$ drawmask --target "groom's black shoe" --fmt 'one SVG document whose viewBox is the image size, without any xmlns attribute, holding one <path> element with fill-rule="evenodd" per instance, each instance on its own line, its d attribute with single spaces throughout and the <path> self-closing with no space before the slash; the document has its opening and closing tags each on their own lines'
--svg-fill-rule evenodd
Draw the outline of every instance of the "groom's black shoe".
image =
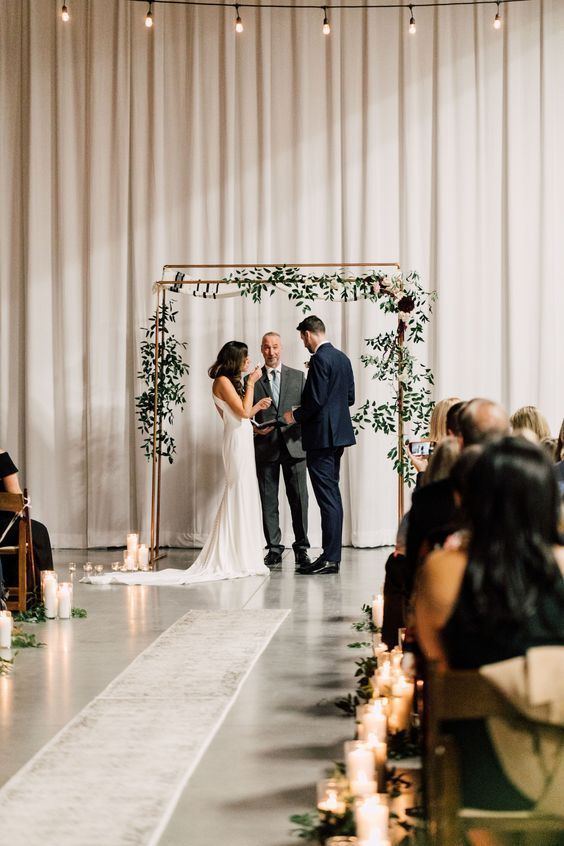
<svg viewBox="0 0 564 846">
<path fill-rule="evenodd" d="M 282 562 L 282 555 L 278 552 L 271 550 L 267 554 L 264 559 L 264 564 L 270 568 Z"/>
<path fill-rule="evenodd" d="M 336 561 L 329 561 L 321 556 L 309 565 L 300 568 L 297 572 L 303 575 L 330 574 L 339 574 L 340 562 Z"/>
</svg>

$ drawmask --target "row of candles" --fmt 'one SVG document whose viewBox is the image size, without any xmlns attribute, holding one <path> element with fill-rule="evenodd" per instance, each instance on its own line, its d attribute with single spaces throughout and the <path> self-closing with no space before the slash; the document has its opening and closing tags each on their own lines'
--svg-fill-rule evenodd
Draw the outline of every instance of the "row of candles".
<svg viewBox="0 0 564 846">
<path fill-rule="evenodd" d="M 407 730 L 410 726 L 414 697 L 414 681 L 402 671 L 403 651 L 401 645 L 388 652 L 386 644 L 382 643 L 380 634 L 374 634 L 373 645 L 377 668 L 370 681 L 373 695 L 368 703 L 358 706 L 356 712 L 356 740 L 344 742 L 344 751 L 346 777 L 321 780 L 317 787 L 317 807 L 319 811 L 337 816 L 345 814 L 347 807 L 347 798 L 353 797 L 353 808 L 357 835 L 355 842 L 360 846 L 390 846 L 389 835 L 389 799 L 386 788 L 387 739 L 389 734 Z M 381 630 L 383 611 L 383 598 L 381 593 L 374 597 L 372 608 L 372 618 L 375 625 Z"/>
</svg>

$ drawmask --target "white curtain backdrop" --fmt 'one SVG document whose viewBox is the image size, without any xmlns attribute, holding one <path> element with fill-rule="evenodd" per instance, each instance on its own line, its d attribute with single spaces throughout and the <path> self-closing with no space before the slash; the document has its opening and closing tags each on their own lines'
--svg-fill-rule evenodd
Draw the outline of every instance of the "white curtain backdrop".
<svg viewBox="0 0 564 846">
<path fill-rule="evenodd" d="M 152 285 L 166 262 L 400 261 L 403 270 L 418 269 L 425 286 L 440 296 L 423 355 L 436 372 L 436 397 L 484 395 L 502 401 L 510 411 L 523 404 L 538 404 L 556 432 L 563 414 L 564 214 L 564 2 L 536 0 L 502 6 L 503 30 L 492 29 L 495 6 L 416 9 L 417 35 L 408 36 L 406 10 L 333 11 L 331 37 L 321 36 L 321 11 L 243 10 L 245 33 L 233 34 L 233 9 L 154 6 L 154 31 L 144 27 L 145 5 L 124 0 L 70 0 L 71 22 L 62 24 L 59 0 L 2 0 L 0 39 L 0 445 L 12 454 L 33 497 L 34 516 L 47 523 L 57 546 L 120 545 L 129 529 L 148 530 L 150 472 L 139 446 L 134 405 L 140 331 L 153 309 Z M 282 333 L 287 363 L 301 368 L 306 357 L 295 329 L 300 313 L 278 294 L 259 307 L 239 298 L 213 303 L 179 297 L 178 337 L 189 341 L 188 409 L 177 419 L 178 460 L 165 468 L 161 541 L 181 545 L 199 544 L 210 529 L 221 485 L 220 422 L 212 406 L 206 370 L 224 340 L 245 339 L 257 357 L 261 333 L 272 328 Z M 346 509 L 345 542 L 365 547 L 390 542 L 395 530 L 395 480 L 386 460 L 387 440 L 367 431 L 347 454 L 342 480 Z M 358 362 L 363 340 L 381 323 L 376 310 L 357 304 L 319 306 L 333 340 L 355 363 L 359 400 L 379 393 Z M 312 542 L 319 543 L 318 511 L 312 504 Z"/>
</svg>

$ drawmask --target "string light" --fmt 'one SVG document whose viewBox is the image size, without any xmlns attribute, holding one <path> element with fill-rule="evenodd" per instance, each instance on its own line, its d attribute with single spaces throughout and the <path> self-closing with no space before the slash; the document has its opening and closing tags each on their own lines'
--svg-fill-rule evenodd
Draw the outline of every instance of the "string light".
<svg viewBox="0 0 564 846">
<path fill-rule="evenodd" d="M 61 17 L 62 21 L 66 23 L 70 20 L 70 15 L 66 4 L 62 5 L 61 13 Z"/>
<path fill-rule="evenodd" d="M 500 6 L 500 0 L 497 0 L 497 9 L 494 21 L 494 28 L 498 30 L 501 28 L 501 23 L 502 23 L 499 10 Z"/>
<path fill-rule="evenodd" d="M 325 35 L 329 35 L 331 31 L 331 28 L 328 20 L 327 13 L 327 7 L 323 7 L 324 17 L 322 29 L 322 33 Z"/>
<path fill-rule="evenodd" d="M 413 13 L 413 8 L 411 4 L 409 7 L 410 14 L 409 29 L 409 33 L 411 34 L 415 34 L 416 32 L 416 26 L 415 19 Z"/>
<path fill-rule="evenodd" d="M 145 26 L 148 28 L 152 28 L 153 26 L 152 2 L 149 2 L 149 6 L 145 20 Z"/>
<path fill-rule="evenodd" d="M 237 14 L 237 15 L 235 23 L 235 30 L 237 33 L 241 33 L 245 30 L 244 29 L 243 23 L 239 13 L 239 5 L 235 3 L 235 7 Z"/>
</svg>

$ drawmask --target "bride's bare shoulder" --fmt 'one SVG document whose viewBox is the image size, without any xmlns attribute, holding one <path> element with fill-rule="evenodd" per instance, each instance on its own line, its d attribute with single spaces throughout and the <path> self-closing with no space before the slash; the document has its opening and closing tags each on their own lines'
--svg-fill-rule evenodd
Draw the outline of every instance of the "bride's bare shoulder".
<svg viewBox="0 0 564 846">
<path fill-rule="evenodd" d="M 214 379 L 212 386 L 212 393 L 220 398 L 225 399 L 229 395 L 230 391 L 233 387 L 229 379 L 225 375 L 220 375 Z"/>
</svg>

